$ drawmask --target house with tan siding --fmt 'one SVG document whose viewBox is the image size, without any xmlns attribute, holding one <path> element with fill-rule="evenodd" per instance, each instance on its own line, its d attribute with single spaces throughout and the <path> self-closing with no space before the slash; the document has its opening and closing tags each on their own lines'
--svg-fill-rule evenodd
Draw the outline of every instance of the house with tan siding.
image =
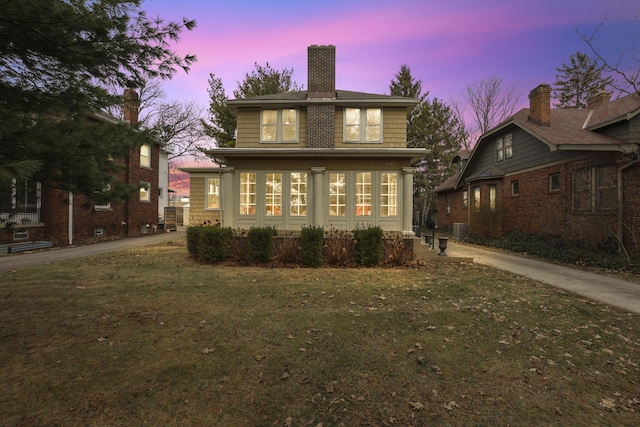
<svg viewBox="0 0 640 427">
<path fill-rule="evenodd" d="M 336 50 L 334 46 L 313 46 L 308 47 L 308 90 L 230 100 L 229 105 L 237 116 L 237 147 L 212 149 L 206 153 L 220 168 L 184 168 L 190 175 L 190 224 L 209 222 L 240 229 L 247 229 L 254 226 L 272 226 L 280 230 L 299 230 L 305 226 L 321 226 L 327 229 L 351 230 L 358 227 L 379 226 L 386 231 L 396 231 L 412 237 L 414 163 L 427 152 L 418 148 L 407 148 L 406 131 L 407 116 L 418 102 L 410 98 L 340 90 L 335 87 Z"/>
</svg>

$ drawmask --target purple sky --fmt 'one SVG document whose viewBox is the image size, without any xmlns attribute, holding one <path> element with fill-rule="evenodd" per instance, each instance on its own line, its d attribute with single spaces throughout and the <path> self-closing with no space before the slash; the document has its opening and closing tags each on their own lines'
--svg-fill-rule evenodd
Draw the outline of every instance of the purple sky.
<svg viewBox="0 0 640 427">
<path fill-rule="evenodd" d="M 307 46 L 315 44 L 336 46 L 336 84 L 338 89 L 388 94 L 390 81 L 405 62 L 409 66 L 414 77 L 422 81 L 423 90 L 442 100 L 461 99 L 466 87 L 489 77 L 500 76 L 507 85 L 516 84 L 522 95 L 521 103 L 526 106 L 528 92 L 539 84 L 555 82 L 556 68 L 569 61 L 569 56 L 579 50 L 589 52 L 579 33 L 590 35 L 604 22 L 597 33 L 597 46 L 612 59 L 636 46 L 640 54 L 640 2 L 636 0 L 538 0 L 534 1 L 506 0 L 323 0 L 270 1 L 244 0 L 223 1 L 207 0 L 148 0 L 142 5 L 150 17 L 159 16 L 165 20 L 179 20 L 183 17 L 197 19 L 196 30 L 183 34 L 177 52 L 196 54 L 199 59 L 188 75 L 182 72 L 164 86 L 168 100 L 186 101 L 195 100 L 204 107 L 208 107 L 207 82 L 210 72 L 221 78 L 229 97 L 246 74 L 255 69 L 254 62 L 264 65 L 267 61 L 274 69 L 292 68 L 295 81 L 307 88 Z"/>
</svg>

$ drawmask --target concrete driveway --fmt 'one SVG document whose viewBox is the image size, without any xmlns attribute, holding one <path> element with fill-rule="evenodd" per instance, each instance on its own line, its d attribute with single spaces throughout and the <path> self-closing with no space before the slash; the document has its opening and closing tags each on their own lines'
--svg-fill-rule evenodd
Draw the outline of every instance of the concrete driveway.
<svg viewBox="0 0 640 427">
<path fill-rule="evenodd" d="M 506 254 L 476 247 L 461 244 L 449 239 L 448 246 L 446 253 L 452 257 L 473 258 L 473 262 L 513 273 L 566 290 L 593 300 L 621 308 L 636 313 L 640 314 L 640 284 L 568 267 L 561 266 L 520 256 Z"/>
<path fill-rule="evenodd" d="M 0 272 L 37 265 L 45 264 L 58 261 L 94 255 L 134 247 L 154 244 L 186 236 L 186 231 L 183 227 L 174 232 L 149 235 L 138 237 L 127 238 L 111 241 L 72 247 L 64 247 L 26 253 L 20 253 L 4 256 L 0 256 Z"/>
</svg>

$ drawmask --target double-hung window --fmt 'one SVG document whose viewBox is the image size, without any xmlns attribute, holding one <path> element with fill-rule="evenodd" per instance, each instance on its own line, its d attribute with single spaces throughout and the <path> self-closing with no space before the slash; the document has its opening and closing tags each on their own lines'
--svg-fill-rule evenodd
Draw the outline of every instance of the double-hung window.
<svg viewBox="0 0 640 427">
<path fill-rule="evenodd" d="M 500 138 L 496 142 L 496 161 L 499 162 L 513 157 L 513 134 L 510 133 Z"/>
<path fill-rule="evenodd" d="M 286 109 L 270 110 L 266 109 L 261 111 L 261 142 L 268 143 L 276 143 L 280 142 L 287 143 L 293 143 L 298 141 L 298 111 L 295 109 Z"/>
<path fill-rule="evenodd" d="M 378 108 L 361 109 L 357 108 L 346 108 L 344 121 L 345 125 L 344 132 L 346 142 L 382 142 L 382 110 Z"/>
<path fill-rule="evenodd" d="M 150 202 L 151 200 L 151 184 L 150 182 L 142 181 L 140 183 L 139 196 L 139 200 L 143 202 Z"/>
<path fill-rule="evenodd" d="M 102 201 L 98 201 L 94 204 L 94 208 L 96 211 L 103 210 L 110 210 L 111 208 L 110 201 L 106 200 L 100 200 Z M 100 194 L 105 192 L 109 192 L 111 189 L 111 185 L 107 184 L 100 190 L 96 190 L 95 192 L 96 194 Z"/>
<path fill-rule="evenodd" d="M 152 167 L 151 166 L 151 148 L 149 144 L 142 144 L 140 147 L 140 166 L 148 168 Z"/>
<path fill-rule="evenodd" d="M 207 195 L 206 202 L 206 209 L 220 209 L 220 182 L 219 178 L 208 178 L 206 186 Z"/>
</svg>

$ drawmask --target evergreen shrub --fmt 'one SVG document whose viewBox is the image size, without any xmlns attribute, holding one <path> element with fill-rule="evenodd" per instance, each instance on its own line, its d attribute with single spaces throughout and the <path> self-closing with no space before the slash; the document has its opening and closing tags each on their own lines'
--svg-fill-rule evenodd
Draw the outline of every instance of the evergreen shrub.
<svg viewBox="0 0 640 427">
<path fill-rule="evenodd" d="M 353 238 L 355 242 L 354 255 L 354 261 L 357 265 L 366 266 L 374 266 L 380 263 L 383 257 L 383 230 L 378 226 L 359 229 L 361 228 L 353 230 Z"/>
<path fill-rule="evenodd" d="M 309 227 L 303 227 L 301 231 L 300 243 L 301 247 L 300 259 L 303 265 L 310 267 L 317 267 L 321 265 L 323 261 L 324 228 L 320 226 L 311 226 Z"/>
</svg>

